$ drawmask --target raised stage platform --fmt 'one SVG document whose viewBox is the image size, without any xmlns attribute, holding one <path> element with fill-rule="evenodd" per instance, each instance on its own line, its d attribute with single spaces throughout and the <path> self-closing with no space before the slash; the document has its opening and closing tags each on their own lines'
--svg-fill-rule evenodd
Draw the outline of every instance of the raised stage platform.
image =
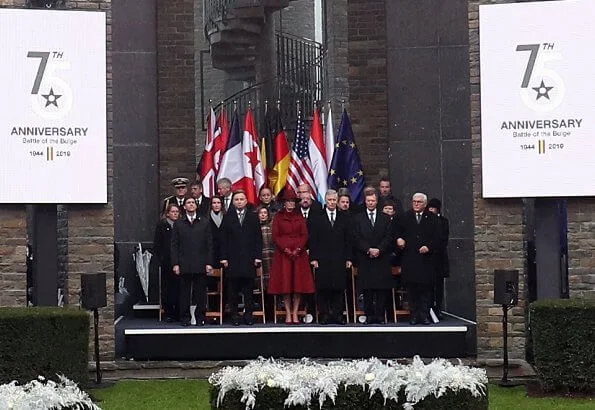
<svg viewBox="0 0 595 410">
<path fill-rule="evenodd" d="M 460 358 L 469 356 L 468 339 L 475 336 L 475 323 L 445 314 L 445 319 L 438 324 L 410 326 L 407 322 L 379 325 L 319 325 L 315 324 L 291 325 L 256 324 L 252 326 L 208 325 L 201 327 L 183 327 L 176 323 L 172 324 L 145 318 L 123 318 L 116 323 L 116 336 L 119 356 L 129 359 L 142 360 L 223 360 L 252 359 L 260 356 L 280 358 L 366 358 L 370 357 L 389 358 L 411 357 L 417 355 L 428 357 Z"/>
</svg>

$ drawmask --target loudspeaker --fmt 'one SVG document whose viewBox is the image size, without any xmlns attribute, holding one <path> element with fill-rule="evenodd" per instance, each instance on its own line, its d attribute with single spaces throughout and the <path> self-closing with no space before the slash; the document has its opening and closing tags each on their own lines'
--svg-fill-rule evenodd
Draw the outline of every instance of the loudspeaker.
<svg viewBox="0 0 595 410">
<path fill-rule="evenodd" d="M 516 305 L 518 301 L 519 283 L 519 270 L 494 270 L 494 304 L 510 306 Z"/>
<path fill-rule="evenodd" d="M 107 306 L 106 283 L 106 273 L 85 273 L 81 275 L 81 301 L 82 305 L 85 309 L 90 310 Z"/>
</svg>

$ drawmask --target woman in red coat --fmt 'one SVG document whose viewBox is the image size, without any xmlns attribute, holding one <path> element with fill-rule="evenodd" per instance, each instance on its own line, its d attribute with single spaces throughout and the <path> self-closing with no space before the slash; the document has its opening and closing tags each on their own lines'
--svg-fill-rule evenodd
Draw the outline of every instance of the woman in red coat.
<svg viewBox="0 0 595 410">
<path fill-rule="evenodd" d="M 306 221 L 300 213 L 295 210 L 298 199 L 286 192 L 283 198 L 284 208 L 275 215 L 272 226 L 272 238 L 276 248 L 273 257 L 268 292 L 274 295 L 283 295 L 286 314 L 285 324 L 299 323 L 298 312 L 302 294 L 314 293 L 314 283 L 306 249 L 308 234 Z"/>
</svg>

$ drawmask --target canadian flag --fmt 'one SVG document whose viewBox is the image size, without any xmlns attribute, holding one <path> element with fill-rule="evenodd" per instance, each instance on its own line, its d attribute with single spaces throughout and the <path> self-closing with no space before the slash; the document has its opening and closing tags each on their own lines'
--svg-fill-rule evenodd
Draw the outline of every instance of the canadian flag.
<svg viewBox="0 0 595 410">
<path fill-rule="evenodd" d="M 261 155 L 258 140 L 259 140 L 253 114 L 252 109 L 248 109 L 245 119 L 245 123 L 242 144 L 244 180 L 244 189 L 246 193 L 248 201 L 253 204 L 257 204 L 258 198 L 258 192 L 265 182 L 265 175 L 261 159 Z"/>
</svg>

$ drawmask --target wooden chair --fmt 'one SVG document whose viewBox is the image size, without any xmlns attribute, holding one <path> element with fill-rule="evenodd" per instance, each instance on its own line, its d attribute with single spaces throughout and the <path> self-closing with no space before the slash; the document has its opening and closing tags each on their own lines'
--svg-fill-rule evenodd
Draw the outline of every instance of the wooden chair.
<svg viewBox="0 0 595 410">
<path fill-rule="evenodd" d="M 257 317 L 261 317 L 263 324 L 266 324 L 265 309 L 265 299 L 264 280 L 263 276 L 262 267 L 257 268 L 257 276 L 256 281 L 257 285 L 256 289 L 254 289 L 253 293 L 254 297 L 259 297 L 260 301 L 260 310 L 253 310 L 253 316 Z"/>
<path fill-rule="evenodd" d="M 206 276 L 211 277 L 218 278 L 217 288 L 216 290 L 207 292 L 207 310 L 206 315 L 207 319 L 214 317 L 218 319 L 219 324 L 223 324 L 224 306 L 224 297 L 223 272 L 223 268 L 213 269 L 211 273 Z M 210 303 L 209 303 L 213 298 L 217 299 L 219 309 L 216 311 L 209 311 Z"/>
<path fill-rule="evenodd" d="M 399 317 L 409 317 L 410 311 L 403 306 L 403 302 L 407 293 L 406 291 L 401 289 L 397 290 L 397 289 L 393 287 L 392 292 L 392 300 L 393 308 L 394 322 L 396 323 Z M 392 273 L 393 277 L 399 277 L 401 274 L 401 267 L 397 266 L 392 268 Z M 399 301 L 397 304 L 397 300 Z"/>
</svg>

